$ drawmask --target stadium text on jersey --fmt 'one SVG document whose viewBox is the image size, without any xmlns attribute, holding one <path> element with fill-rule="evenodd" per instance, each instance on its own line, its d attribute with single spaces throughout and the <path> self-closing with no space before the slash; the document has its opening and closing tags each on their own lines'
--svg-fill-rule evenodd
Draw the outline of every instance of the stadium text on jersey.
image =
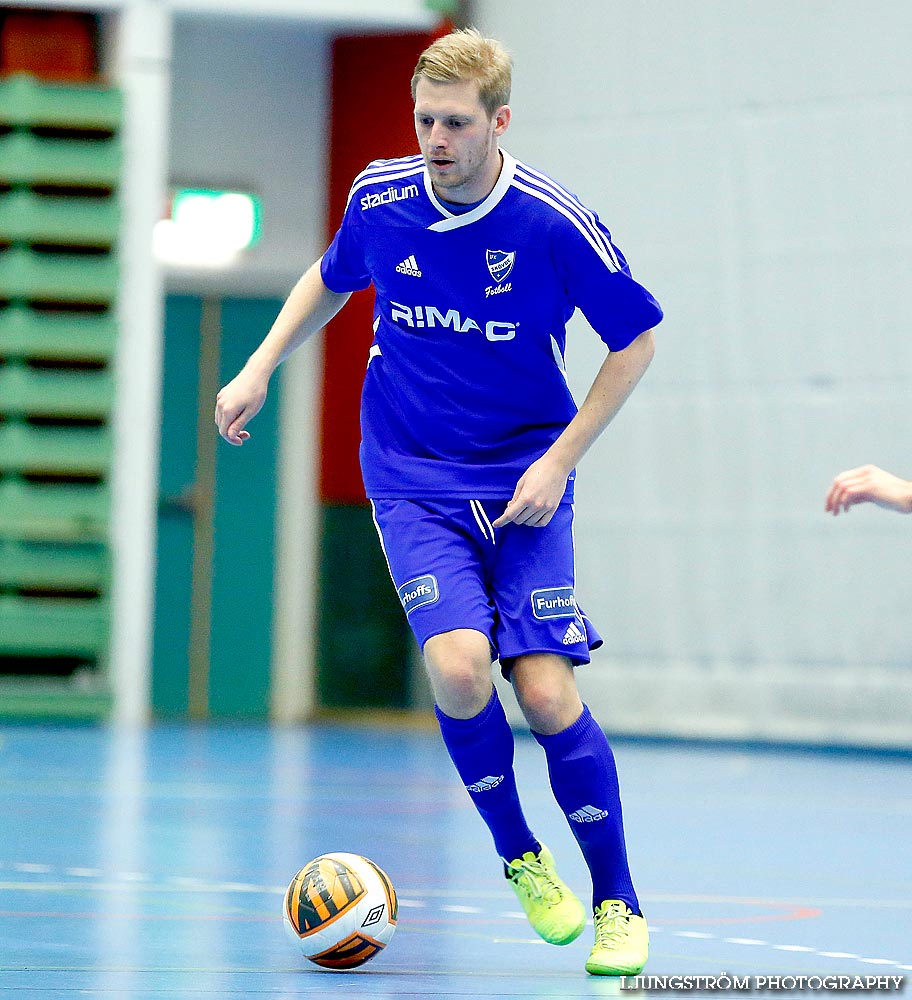
<svg viewBox="0 0 912 1000">
<path fill-rule="evenodd" d="M 390 187 L 385 192 L 378 194 L 367 194 L 362 197 L 360 203 L 362 209 L 367 210 L 378 206 L 408 199 L 417 196 L 419 193 L 418 185 L 412 184 L 405 187 Z"/>
</svg>

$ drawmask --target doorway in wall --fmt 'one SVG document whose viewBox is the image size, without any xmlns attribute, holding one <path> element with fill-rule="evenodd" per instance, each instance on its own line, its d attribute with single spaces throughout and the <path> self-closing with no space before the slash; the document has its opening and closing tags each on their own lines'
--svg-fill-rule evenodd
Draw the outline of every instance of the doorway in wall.
<svg viewBox="0 0 912 1000">
<path fill-rule="evenodd" d="M 276 379 L 257 421 L 257 433 L 243 448 L 232 448 L 219 438 L 213 422 L 215 394 L 242 366 L 273 321 L 282 301 L 271 299 L 210 298 L 171 294 L 166 301 L 165 315 L 155 616 L 153 646 L 152 709 L 156 718 L 221 719 L 264 719 L 268 716 L 272 651 L 276 478 L 279 383 Z"/>
</svg>

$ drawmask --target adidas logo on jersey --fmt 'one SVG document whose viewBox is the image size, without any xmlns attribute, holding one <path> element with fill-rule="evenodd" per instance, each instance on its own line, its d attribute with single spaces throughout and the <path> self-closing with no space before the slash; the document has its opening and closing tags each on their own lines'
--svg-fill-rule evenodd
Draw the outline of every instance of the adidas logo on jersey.
<svg viewBox="0 0 912 1000">
<path fill-rule="evenodd" d="M 422 273 L 413 254 L 396 266 L 396 272 L 403 274 L 417 277 L 421 277 Z"/>
<path fill-rule="evenodd" d="M 569 814 L 569 819 L 578 823 L 590 823 L 599 821 L 605 819 L 610 815 L 608 811 L 596 808 L 590 804 Z"/>
<path fill-rule="evenodd" d="M 466 786 L 468 791 L 477 793 L 490 790 L 498 786 L 504 779 L 504 775 L 498 776 L 488 776 L 470 785 Z"/>
<path fill-rule="evenodd" d="M 564 646 L 571 646 L 576 642 L 585 642 L 586 638 L 583 634 L 576 622 L 570 622 L 564 635 Z"/>
</svg>

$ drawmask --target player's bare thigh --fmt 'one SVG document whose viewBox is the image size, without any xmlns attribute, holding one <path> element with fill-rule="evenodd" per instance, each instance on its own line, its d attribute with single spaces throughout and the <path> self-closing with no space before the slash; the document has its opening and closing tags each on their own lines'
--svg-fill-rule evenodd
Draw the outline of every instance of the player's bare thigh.
<svg viewBox="0 0 912 1000">
<path fill-rule="evenodd" d="M 520 707 L 532 730 L 541 735 L 552 735 L 562 731 L 578 720 L 583 710 L 575 679 L 574 669 L 567 657 L 552 653 L 533 653 L 517 657 L 510 673 L 510 679 Z"/>
<path fill-rule="evenodd" d="M 472 718 L 483 710 L 490 699 L 492 690 L 491 669 L 491 648 L 487 636 L 475 629 L 463 628 L 434 635 L 427 640 L 424 646 L 425 664 L 436 702 L 441 711 L 452 718 L 463 719 Z"/>
</svg>

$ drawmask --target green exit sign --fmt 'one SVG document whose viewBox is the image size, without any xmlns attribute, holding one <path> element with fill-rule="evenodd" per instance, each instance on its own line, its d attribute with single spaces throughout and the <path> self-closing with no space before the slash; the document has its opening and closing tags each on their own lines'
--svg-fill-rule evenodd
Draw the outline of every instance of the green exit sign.
<svg viewBox="0 0 912 1000">
<path fill-rule="evenodd" d="M 153 238 L 156 257 L 162 262 L 179 266 L 211 268 L 227 267 L 237 262 L 240 255 L 260 241 L 262 234 L 262 200 L 247 192 L 201 188 L 181 188 L 172 192 L 170 217 L 162 219 L 156 226 Z"/>
<path fill-rule="evenodd" d="M 171 218 L 180 228 L 195 231 L 207 228 L 211 234 L 214 230 L 232 249 L 241 250 L 253 246 L 259 241 L 262 233 L 262 201 L 256 196 L 248 193 L 196 188 L 178 189 L 173 195 Z"/>
</svg>

